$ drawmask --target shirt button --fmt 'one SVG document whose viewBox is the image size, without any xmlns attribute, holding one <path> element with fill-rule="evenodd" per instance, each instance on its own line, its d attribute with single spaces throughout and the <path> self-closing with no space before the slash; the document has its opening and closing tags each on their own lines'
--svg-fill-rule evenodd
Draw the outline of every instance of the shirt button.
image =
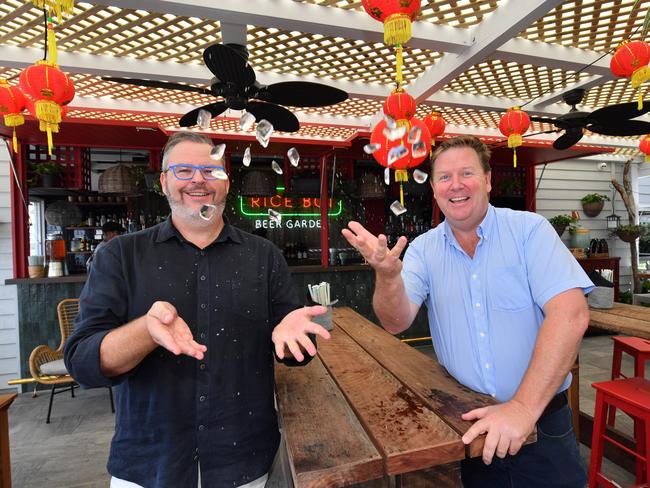
<svg viewBox="0 0 650 488">
<path fill-rule="evenodd" d="M 200 305 L 201 309 L 205 310 L 207 306 L 205 303 L 203 303 Z"/>
<path fill-rule="evenodd" d="M 490 368 L 491 364 L 489 363 L 485 363 L 485 368 L 488 369 Z"/>
<path fill-rule="evenodd" d="M 201 395 L 199 398 L 199 401 L 202 402 L 206 400 L 206 396 L 205 395 Z"/>
<path fill-rule="evenodd" d="M 200 431 L 204 431 L 205 430 L 205 426 L 202 424 L 198 426 L 198 430 Z"/>
<path fill-rule="evenodd" d="M 205 281 L 206 277 L 205 275 L 201 275 L 200 279 L 201 281 Z"/>
<path fill-rule="evenodd" d="M 205 370 L 206 366 L 205 363 L 200 363 L 199 367 L 201 371 L 202 370 Z"/>
<path fill-rule="evenodd" d="M 496 393 L 494 392 L 490 394 L 492 395 L 491 396 L 494 398 L 496 397 Z"/>
<path fill-rule="evenodd" d="M 472 279 L 477 279 L 477 274 L 472 274 Z"/>
<path fill-rule="evenodd" d="M 484 332 L 480 332 L 479 335 L 482 339 L 483 338 L 485 337 L 485 333 Z"/>
<path fill-rule="evenodd" d="M 199 456 L 198 455 L 194 455 L 193 458 L 194 461 L 198 461 L 199 460 Z"/>
<path fill-rule="evenodd" d="M 479 305 L 481 304 L 477 302 L 475 305 L 476 308 L 480 308 L 481 305 Z"/>
</svg>

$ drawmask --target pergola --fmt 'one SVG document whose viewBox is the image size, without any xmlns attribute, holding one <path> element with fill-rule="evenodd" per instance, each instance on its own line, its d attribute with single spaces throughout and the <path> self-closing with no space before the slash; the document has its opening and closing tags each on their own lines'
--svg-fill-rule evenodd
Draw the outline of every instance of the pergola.
<svg viewBox="0 0 650 488">
<path fill-rule="evenodd" d="M 262 84 L 296 80 L 317 81 L 345 90 L 351 98 L 343 103 L 323 108 L 293 109 L 302 126 L 298 133 L 280 135 L 284 140 L 344 146 L 373 128 L 383 101 L 394 86 L 394 51 L 383 43 L 382 25 L 364 13 L 360 0 L 221 0 L 215 3 L 201 0 L 103 0 L 76 3 L 74 10 L 57 28 L 60 67 L 71 76 L 77 90 L 61 138 L 72 123 L 94 123 L 125 127 L 144 138 L 142 127 L 168 132 L 178 129 L 178 117 L 194 108 L 215 101 L 213 96 L 172 90 L 149 89 L 103 81 L 100 76 L 130 77 L 207 85 L 211 75 L 201 59 L 204 47 L 215 42 L 245 43 L 250 52 L 250 63 Z M 501 114 L 509 107 L 523 104 L 530 115 L 559 116 L 571 108 L 561 100 L 561 94 L 575 87 L 588 90 L 580 110 L 586 111 L 637 99 L 628 79 L 615 79 L 608 68 L 613 49 L 633 33 L 638 39 L 649 2 L 629 0 L 448 0 L 422 1 L 422 12 L 413 25 L 413 37 L 404 48 L 404 75 L 407 91 L 417 100 L 419 118 L 434 110 L 442 112 L 447 122 L 447 133 L 480 135 L 487 138 L 502 139 L 497 127 Z M 0 77 L 13 78 L 26 66 L 43 57 L 43 14 L 30 1 L 5 0 L 0 6 Z M 638 137 L 618 138 L 586 134 L 580 145 L 609 147 L 620 160 L 637 153 Z M 240 113 L 230 110 L 213 120 L 207 133 L 230 138 L 252 138 L 252 133 L 242 133 L 237 124 Z M 18 135 L 30 143 L 44 139 L 33 123 L 19 128 Z M 530 137 L 547 145 L 561 134 L 550 133 Z M 533 123 L 530 132 L 554 130 L 551 124 Z"/>
</svg>

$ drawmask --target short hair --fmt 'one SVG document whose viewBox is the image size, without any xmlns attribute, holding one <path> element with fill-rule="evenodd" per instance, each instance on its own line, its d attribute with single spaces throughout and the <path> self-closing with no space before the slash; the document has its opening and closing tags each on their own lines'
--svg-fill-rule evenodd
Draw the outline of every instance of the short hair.
<svg viewBox="0 0 650 488">
<path fill-rule="evenodd" d="M 490 158 L 490 150 L 480 139 L 474 136 L 465 135 L 448 139 L 441 143 L 431 154 L 431 174 L 433 176 L 435 160 L 445 151 L 454 148 L 458 148 L 467 147 L 473 149 L 477 154 L 484 173 L 488 173 L 491 169 L 489 162 Z"/>
<path fill-rule="evenodd" d="M 167 169 L 169 163 L 168 158 L 171 151 L 175 146 L 183 142 L 191 142 L 201 144 L 206 144 L 212 147 L 214 146 L 211 139 L 203 134 L 186 130 L 176 132 L 169 138 L 163 149 L 162 162 L 162 169 L 163 171 Z"/>
</svg>

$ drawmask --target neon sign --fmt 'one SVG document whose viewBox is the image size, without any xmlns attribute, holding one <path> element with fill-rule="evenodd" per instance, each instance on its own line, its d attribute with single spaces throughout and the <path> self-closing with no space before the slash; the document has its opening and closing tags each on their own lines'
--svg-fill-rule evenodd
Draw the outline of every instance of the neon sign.
<svg viewBox="0 0 650 488">
<path fill-rule="evenodd" d="M 268 216 L 268 210 L 271 209 L 280 213 L 284 217 L 321 217 L 320 204 L 320 198 L 312 197 L 305 197 L 295 198 L 276 195 L 272 197 L 239 197 L 240 206 L 240 210 L 243 215 L 250 217 L 255 217 Z M 327 217 L 336 217 L 342 214 L 342 201 L 335 202 L 331 197 L 329 201 Z"/>
</svg>

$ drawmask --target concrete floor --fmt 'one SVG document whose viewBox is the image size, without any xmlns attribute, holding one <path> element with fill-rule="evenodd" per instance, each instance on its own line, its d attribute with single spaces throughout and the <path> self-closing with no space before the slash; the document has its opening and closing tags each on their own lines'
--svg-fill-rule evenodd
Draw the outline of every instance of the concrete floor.
<svg viewBox="0 0 650 488">
<path fill-rule="evenodd" d="M 49 393 L 43 392 L 36 398 L 32 398 L 30 393 L 19 395 L 9 411 L 10 436 L 13 486 L 21 488 L 96 488 L 109 486 L 110 478 L 105 468 L 114 425 L 114 417 L 111 413 L 107 389 L 93 390 L 76 390 L 74 399 L 64 393 L 55 396 L 51 424 L 45 424 Z M 611 364 L 611 338 L 607 336 L 587 337 L 583 342 L 580 355 L 580 394 L 581 410 L 593 414 L 595 391 L 591 386 L 591 382 L 609 379 Z M 607 461 L 605 471 L 624 487 L 634 483 L 634 476 Z M 632 432 L 631 423 L 625 415 L 619 414 L 616 427 L 628 433 Z M 581 444 L 581 452 L 588 465 L 589 449 Z M 625 371 L 631 371 L 631 361 L 626 361 L 623 366 Z M 274 487 L 283 488 L 282 484 L 274 481 Z"/>
</svg>

